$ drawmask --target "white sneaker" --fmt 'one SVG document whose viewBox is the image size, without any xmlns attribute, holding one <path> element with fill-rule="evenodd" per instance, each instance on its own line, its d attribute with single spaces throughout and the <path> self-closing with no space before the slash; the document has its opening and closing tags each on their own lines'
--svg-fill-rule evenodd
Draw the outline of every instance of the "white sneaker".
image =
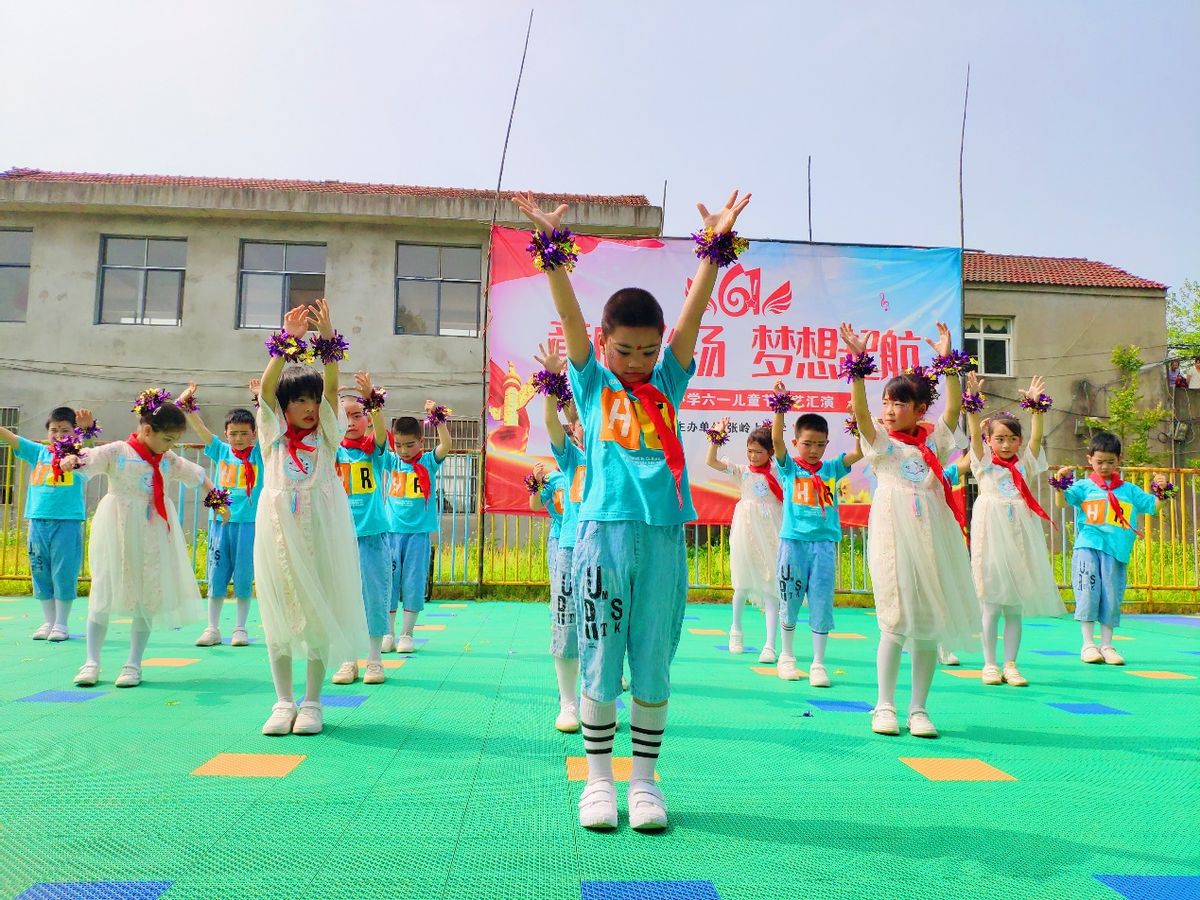
<svg viewBox="0 0 1200 900">
<path fill-rule="evenodd" d="M 587 783 L 579 801 L 579 820 L 582 827 L 596 829 L 613 829 L 617 827 L 617 809 L 615 787 L 613 780 L 598 780 Z"/>
<path fill-rule="evenodd" d="M 100 667 L 98 663 L 90 662 L 85 662 L 75 677 L 73 682 L 78 686 L 87 687 L 94 686 L 98 683 L 100 671 Z"/>
<path fill-rule="evenodd" d="M 141 670 L 140 666 L 124 665 L 121 670 L 114 683 L 116 687 L 123 688 L 129 688 L 141 685 Z"/>
<path fill-rule="evenodd" d="M 936 728 L 924 709 L 917 709 L 909 711 L 907 725 L 910 734 L 915 737 L 933 739 L 939 736 Z"/>
<path fill-rule="evenodd" d="M 1105 662 L 1099 647 L 1092 645 L 1085 645 L 1082 649 L 1080 654 L 1081 660 L 1085 663 L 1093 664 Z"/>
<path fill-rule="evenodd" d="M 668 823 L 666 803 L 661 791 L 653 780 L 638 780 L 629 782 L 628 791 L 628 807 L 630 827 L 640 831 L 658 831 L 666 828 Z"/>
<path fill-rule="evenodd" d="M 52 628 L 52 623 L 44 623 L 32 633 L 32 640 L 47 640 Z"/>
<path fill-rule="evenodd" d="M 1028 686 L 1028 681 L 1019 671 L 1015 662 L 1007 662 L 1004 667 L 1002 675 L 1004 681 L 1011 686 L 1018 687 L 1023 687 Z"/>
<path fill-rule="evenodd" d="M 832 686 L 824 664 L 814 662 L 810 667 L 809 672 L 809 682 L 812 687 L 823 688 L 827 688 Z"/>
<path fill-rule="evenodd" d="M 220 644 L 222 639 L 219 628 L 210 625 L 206 627 L 195 643 L 196 646 L 205 647 L 215 646 Z"/>
<path fill-rule="evenodd" d="M 1123 666 L 1125 663 L 1123 656 L 1116 651 L 1112 646 L 1102 646 L 1100 650 L 1104 663 L 1111 665 Z"/>
<path fill-rule="evenodd" d="M 313 735 L 321 733 L 323 729 L 323 715 L 321 703 L 314 701 L 303 701 L 299 705 L 296 717 L 291 730 L 294 735 Z"/>
<path fill-rule="evenodd" d="M 961 665 L 959 657 L 953 652 L 945 649 L 939 644 L 937 649 L 938 655 L 938 660 L 939 664 L 949 666 L 957 666 Z"/>
<path fill-rule="evenodd" d="M 381 653 L 392 653 L 395 649 L 395 635 L 389 634 L 383 637 L 381 649 Z"/>
<path fill-rule="evenodd" d="M 262 734 L 269 736 L 283 736 L 290 733 L 297 717 L 297 709 L 294 702 L 280 701 L 273 706 L 271 714 L 262 727 Z"/>
<path fill-rule="evenodd" d="M 249 637 L 246 629 L 238 627 L 232 632 L 230 645 L 236 647 L 240 647 L 249 646 Z"/>
<path fill-rule="evenodd" d="M 995 665 L 985 665 L 981 673 L 981 680 L 984 685 L 1000 685 L 1003 681 L 1000 668 Z"/>
<path fill-rule="evenodd" d="M 774 664 L 777 658 L 774 648 L 770 646 L 766 646 L 761 652 L 759 658 L 759 662 L 765 664 Z"/>
<path fill-rule="evenodd" d="M 62 642 L 69 639 L 69 635 L 67 629 L 62 626 L 56 625 L 51 628 L 47 640 L 51 642 Z"/>
<path fill-rule="evenodd" d="M 378 662 L 372 662 L 368 661 L 362 683 L 371 685 L 382 684 L 386 681 L 383 666 Z"/>
<path fill-rule="evenodd" d="M 877 705 L 872 714 L 872 731 L 878 734 L 895 736 L 900 734 L 898 719 L 895 707 L 890 705 Z"/>
<path fill-rule="evenodd" d="M 354 683 L 358 678 L 359 673 L 357 663 L 348 661 L 342 664 L 331 679 L 332 684 L 345 685 Z"/>
<path fill-rule="evenodd" d="M 744 652 L 743 634 L 739 631 L 730 630 L 729 634 L 728 649 L 731 654 L 740 654 Z"/>
<path fill-rule="evenodd" d="M 415 648 L 413 635 L 401 633 L 400 635 L 396 636 L 394 645 L 396 653 L 405 654 L 409 654 L 413 653 Z"/>
<path fill-rule="evenodd" d="M 795 681 L 800 680 L 801 676 L 795 664 L 795 657 L 781 656 L 778 661 L 777 668 L 777 674 L 780 679 L 788 681 Z"/>
<path fill-rule="evenodd" d="M 560 710 L 555 722 L 555 726 L 558 731 L 565 733 L 574 733 L 579 731 L 580 725 L 579 717 L 577 707 L 574 701 L 568 701 L 566 702 L 560 702 Z"/>
</svg>

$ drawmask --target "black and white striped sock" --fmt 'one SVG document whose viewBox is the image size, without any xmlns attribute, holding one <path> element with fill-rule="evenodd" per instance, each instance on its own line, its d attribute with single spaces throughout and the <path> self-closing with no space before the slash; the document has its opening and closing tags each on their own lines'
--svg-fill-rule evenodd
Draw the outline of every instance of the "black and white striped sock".
<svg viewBox="0 0 1200 900">
<path fill-rule="evenodd" d="M 631 707 L 630 726 L 632 741 L 632 767 L 631 780 L 653 780 L 665 730 L 667 715 L 667 705 L 653 707 L 643 706 L 635 700 Z"/>
<path fill-rule="evenodd" d="M 616 701 L 598 702 L 585 696 L 581 698 L 580 715 L 581 728 L 588 765 L 588 782 L 599 780 L 613 780 L 612 758 L 613 742 L 616 729 Z"/>
</svg>

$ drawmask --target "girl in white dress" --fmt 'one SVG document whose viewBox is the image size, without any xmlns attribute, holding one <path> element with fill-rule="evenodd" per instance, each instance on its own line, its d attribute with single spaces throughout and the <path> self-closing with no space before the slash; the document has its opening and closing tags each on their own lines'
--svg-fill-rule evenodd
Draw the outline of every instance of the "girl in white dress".
<svg viewBox="0 0 1200 900">
<path fill-rule="evenodd" d="M 782 488 L 772 468 L 773 443 L 770 428 L 760 427 L 750 433 L 746 442 L 747 464 L 733 464 L 726 458 L 717 459 L 718 445 L 712 435 L 727 434 L 729 422 L 727 418 L 713 426 L 706 463 L 711 468 L 728 474 L 742 494 L 733 512 L 730 533 L 730 561 L 733 587 L 732 618 L 728 646 L 731 654 L 743 653 L 742 613 L 747 601 L 764 611 L 766 620 L 766 638 L 759 658 L 762 663 L 776 663 L 775 643 L 779 620 L 779 592 L 775 571 L 782 520 Z"/>
<path fill-rule="evenodd" d="M 1055 616 L 1066 613 L 1050 566 L 1042 523 L 1050 518 L 1031 493 L 1029 483 L 1048 468 L 1043 448 L 1043 409 L 1035 403 L 1031 405 L 1031 432 L 1028 444 L 1023 447 L 1021 422 L 1008 412 L 981 420 L 981 411 L 968 411 L 971 467 L 980 489 L 972 510 L 971 551 L 974 583 L 982 605 L 982 643 L 985 664 L 981 676 L 983 684 L 1023 686 L 1029 684 L 1016 666 L 1022 627 L 1022 615 Z M 1001 671 L 996 656 L 999 617 L 1004 616 L 1004 665 Z M 1035 376 L 1024 396 L 1033 400 L 1044 396 L 1044 380 Z M 974 373 L 967 374 L 967 394 L 982 396 L 983 381 Z"/>
<path fill-rule="evenodd" d="M 947 409 L 932 427 L 920 421 L 934 400 L 933 383 L 922 375 L 903 374 L 886 382 L 879 429 L 868 407 L 863 371 L 872 366 L 864 339 L 843 322 L 839 331 L 846 347 L 868 366 L 856 365 L 851 374 L 853 413 L 859 427 L 863 449 L 877 480 L 868 521 L 868 563 L 873 585 L 880 636 L 877 658 L 878 698 L 871 722 L 876 734 L 900 734 L 894 697 L 902 650 L 908 648 L 912 661 L 912 688 L 907 725 L 912 736 L 934 738 L 938 735 L 925 707 L 936 664 L 939 641 L 948 647 L 963 646 L 972 637 L 979 613 L 965 538 L 965 515 L 941 468 L 956 449 L 955 430 L 961 406 L 961 383 L 956 371 L 946 371 Z M 940 359 L 952 360 L 950 331 L 938 322 L 938 341 L 928 341 Z"/>
<path fill-rule="evenodd" d="M 84 458 L 66 457 L 61 464 L 65 470 L 84 464 L 90 477 L 108 476 L 107 490 L 93 517 L 88 550 L 92 577 L 88 609 L 86 661 L 73 680 L 79 686 L 96 686 L 100 675 L 100 657 L 112 613 L 132 618 L 129 656 L 114 683 L 118 687 L 137 687 L 141 682 L 141 662 L 152 628 L 174 628 L 203 618 L 204 610 L 178 513 L 171 497 L 178 485 L 210 491 L 205 505 L 219 497 L 203 468 L 172 453 L 186 429 L 185 415 L 170 399 L 170 393 L 151 389 L 140 394 L 133 410 L 139 413 L 139 425 L 127 440 L 111 442 L 85 451 Z M 213 505 L 223 520 L 229 521 L 229 505 Z"/>
<path fill-rule="evenodd" d="M 324 728 L 320 691 L 329 664 L 362 657 L 367 645 L 367 629 L 362 594 L 357 541 L 347 494 L 335 470 L 336 453 L 348 424 L 337 395 L 339 351 L 323 354 L 324 374 L 306 365 L 285 365 L 285 357 L 273 355 L 262 375 L 257 431 L 264 462 L 263 488 L 257 512 L 254 554 L 256 586 L 277 700 L 262 730 L 265 735 L 317 734 Z M 322 298 L 314 307 L 293 309 L 284 317 L 284 333 L 273 336 L 272 341 L 302 343 L 311 323 L 321 335 L 312 342 L 341 342 L 332 327 L 327 303 Z M 306 691 L 298 709 L 294 701 L 293 656 L 307 660 Z"/>
</svg>

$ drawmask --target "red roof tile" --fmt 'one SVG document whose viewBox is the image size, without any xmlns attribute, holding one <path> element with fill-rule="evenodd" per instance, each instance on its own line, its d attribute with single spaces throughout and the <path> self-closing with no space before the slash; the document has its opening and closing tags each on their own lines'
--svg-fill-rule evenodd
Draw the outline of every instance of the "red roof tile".
<svg viewBox="0 0 1200 900">
<path fill-rule="evenodd" d="M 1167 286 L 1159 282 L 1139 277 L 1106 263 L 1080 258 L 1065 258 L 1022 256 L 966 251 L 963 258 L 963 282 L 980 282 L 1145 289 L 1165 290 Z"/>
<path fill-rule="evenodd" d="M 50 183 L 69 183 L 190 187 L 356 194 L 367 194 L 437 198 L 491 200 L 495 194 L 493 190 L 343 182 L 334 180 L 316 181 L 273 179 L 83 173 L 51 172 L 26 168 L 14 168 L 0 173 L 0 180 L 17 180 Z M 623 206 L 650 206 L 648 199 L 641 195 L 542 194 L 537 197 L 572 203 L 592 203 Z"/>
</svg>

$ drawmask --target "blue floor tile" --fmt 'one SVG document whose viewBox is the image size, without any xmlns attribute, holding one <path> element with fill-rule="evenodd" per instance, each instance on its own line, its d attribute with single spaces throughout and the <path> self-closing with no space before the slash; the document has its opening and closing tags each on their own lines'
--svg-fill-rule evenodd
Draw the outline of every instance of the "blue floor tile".
<svg viewBox="0 0 1200 900">
<path fill-rule="evenodd" d="M 107 691 L 83 690 L 47 690 L 26 697 L 18 698 L 18 702 L 69 703 L 76 703 L 89 701 L 104 695 Z"/>
<path fill-rule="evenodd" d="M 711 881 L 618 881 L 614 882 L 586 881 L 581 883 L 581 900 L 721 900 Z"/>
<path fill-rule="evenodd" d="M 369 695 L 321 695 L 321 702 L 324 706 L 357 708 L 369 699 Z"/>
<path fill-rule="evenodd" d="M 832 700 L 809 700 L 808 703 L 813 706 L 824 711 L 835 712 L 868 712 L 873 709 L 873 705 L 862 701 Z"/>
<path fill-rule="evenodd" d="M 17 896 L 17 900 L 158 900 L 174 883 L 169 881 L 124 882 L 109 881 L 89 882 L 41 883 L 35 884 Z"/>
<path fill-rule="evenodd" d="M 1129 712 L 1098 703 L 1049 703 L 1050 706 L 1078 715 L 1132 715 Z"/>
<path fill-rule="evenodd" d="M 1192 876 L 1094 875 L 1095 879 L 1129 900 L 1185 900 L 1185 898 L 1200 898 L 1200 877 Z"/>
</svg>

